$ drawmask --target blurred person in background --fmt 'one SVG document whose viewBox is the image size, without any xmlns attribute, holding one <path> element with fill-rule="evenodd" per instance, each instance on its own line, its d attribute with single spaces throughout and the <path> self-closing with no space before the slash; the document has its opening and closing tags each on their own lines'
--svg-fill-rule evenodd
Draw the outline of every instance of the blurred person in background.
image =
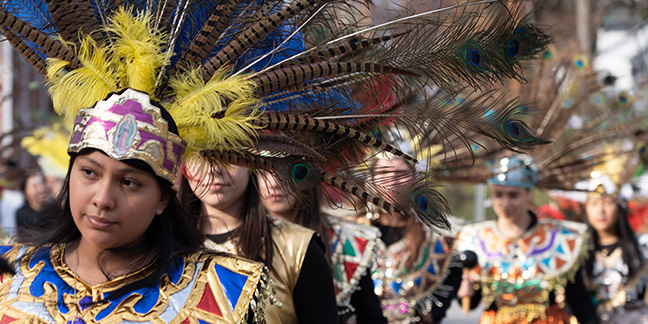
<svg viewBox="0 0 648 324">
<path fill-rule="evenodd" d="M 458 236 L 458 241 L 455 246 L 458 251 L 472 250 L 478 257 L 477 266 L 464 276 L 458 294 L 459 299 L 471 298 L 469 308 L 475 308 L 482 300 L 485 309 L 479 322 L 483 324 L 562 324 L 570 321 L 566 305 L 581 324 L 600 323 L 595 308 L 587 294 L 580 268 L 587 243 L 583 235 L 586 229 L 584 224 L 547 218 L 539 219 L 529 209 L 532 195 L 531 190 L 538 181 L 538 169 L 530 157 L 522 155 L 502 158 L 491 171 L 491 177 L 488 182 L 493 202 L 493 208 L 497 216 L 496 220 L 487 220 L 464 226 Z"/>
<path fill-rule="evenodd" d="M 590 242 L 587 258 L 583 265 L 585 282 L 600 315 L 603 323 L 620 323 L 633 324 L 648 323 L 648 308 L 645 301 L 646 286 L 648 282 L 648 273 L 646 263 L 647 247 L 640 244 L 628 221 L 628 203 L 623 193 L 627 192 L 626 187 L 619 186 L 607 175 L 596 174 L 597 176 L 576 186 L 589 191 L 584 207 Z"/>
<path fill-rule="evenodd" d="M 195 227 L 208 237 L 203 244 L 208 249 L 232 254 L 252 260 L 265 263 L 270 272 L 270 277 L 274 282 L 277 302 L 267 307 L 267 318 L 269 323 L 305 323 L 338 324 L 338 320 L 331 272 L 327 262 L 321 238 L 315 231 L 274 217 L 269 217 L 261 202 L 259 191 L 255 182 L 256 177 L 248 168 L 235 165 L 220 165 L 204 159 L 194 159 L 185 165 L 179 191 L 180 201 L 189 214 L 200 216 L 189 218 Z"/>
<path fill-rule="evenodd" d="M 458 286 L 461 282 L 461 266 L 451 258 L 450 252 L 452 244 L 449 238 L 436 233 L 416 220 L 394 212 L 390 215 L 384 209 L 370 215 L 372 223 L 381 231 L 378 263 L 372 274 L 376 294 L 381 298 L 383 313 L 390 323 L 405 324 L 415 322 L 428 324 L 441 322 L 456 295 Z M 375 159 L 371 169 L 373 182 L 382 189 L 381 196 L 387 201 L 392 201 L 390 197 L 393 193 L 406 195 L 412 190 L 417 171 L 409 161 L 398 157 L 384 155 Z"/>
<path fill-rule="evenodd" d="M 322 237 L 327 257 L 333 276 L 340 323 L 369 323 L 373 324 L 388 323 L 382 313 L 379 299 L 374 292 L 370 268 L 376 261 L 379 232 L 376 228 L 347 221 L 341 218 L 325 214 L 320 210 L 320 191 L 318 187 L 311 189 L 305 190 L 299 195 L 292 193 L 281 186 L 280 182 L 272 173 L 264 172 L 258 174 L 259 192 L 262 204 L 271 216 L 283 219 L 314 230 Z"/>
<path fill-rule="evenodd" d="M 10 236 L 16 235 L 16 213 L 24 204 L 25 200 L 22 192 L 19 187 L 26 177 L 25 172 L 17 166 L 17 164 L 13 161 L 9 160 L 2 164 L 2 171 L 0 179 L 4 188 L 0 200 L 0 224 L 4 233 Z"/>
<path fill-rule="evenodd" d="M 16 219 L 17 235 L 20 236 L 22 230 L 28 230 L 33 229 L 39 225 L 38 217 L 39 217 L 41 211 L 45 209 L 47 204 L 51 203 L 53 198 L 52 193 L 49 186 L 47 185 L 45 177 L 40 170 L 35 170 L 33 171 L 28 171 L 25 177 L 21 183 L 20 188 L 24 198 L 24 204 L 16 213 Z"/>
</svg>

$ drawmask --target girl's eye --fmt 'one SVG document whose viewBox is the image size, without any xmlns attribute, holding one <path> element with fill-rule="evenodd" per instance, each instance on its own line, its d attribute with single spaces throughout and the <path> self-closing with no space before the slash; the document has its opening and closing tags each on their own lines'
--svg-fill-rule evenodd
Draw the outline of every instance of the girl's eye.
<svg viewBox="0 0 648 324">
<path fill-rule="evenodd" d="M 81 168 L 81 172 L 83 173 L 87 176 L 91 176 L 95 174 L 93 170 L 86 168 Z"/>
<path fill-rule="evenodd" d="M 124 179 L 123 181 L 122 179 L 122 184 L 128 187 L 135 188 L 140 186 L 140 184 L 132 180 L 128 179 Z"/>
</svg>

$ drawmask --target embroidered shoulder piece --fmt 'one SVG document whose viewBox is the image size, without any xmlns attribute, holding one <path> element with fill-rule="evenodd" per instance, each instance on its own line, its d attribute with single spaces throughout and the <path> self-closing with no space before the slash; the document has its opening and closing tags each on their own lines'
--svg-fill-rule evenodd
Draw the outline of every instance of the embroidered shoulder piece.
<svg viewBox="0 0 648 324">
<path fill-rule="evenodd" d="M 544 316 L 544 311 L 549 304 L 549 292 L 554 291 L 558 295 L 562 295 L 568 282 L 573 279 L 579 268 L 586 251 L 586 224 L 550 219 L 540 219 L 537 224 L 518 239 L 509 239 L 504 237 L 497 228 L 495 221 L 485 221 L 465 226 L 458 236 L 457 249 L 461 251 L 468 250 L 474 251 L 478 257 L 478 266 L 473 269 L 473 273 L 479 278 L 478 283 L 481 287 L 487 309 L 494 301 L 499 308 L 498 316 L 521 316 L 529 320 Z"/>
<path fill-rule="evenodd" d="M 274 217 L 270 217 L 272 227 L 273 253 L 270 287 L 267 292 L 268 294 L 275 293 L 272 297 L 272 304 L 267 309 L 266 316 L 268 323 L 294 323 L 298 321 L 293 300 L 293 292 L 297 284 L 304 259 L 305 259 L 309 244 L 315 232 L 304 227 Z M 204 243 L 207 248 L 226 252 L 237 253 L 238 236 L 231 237 L 221 245 L 209 240 Z M 264 253 L 262 248 L 260 254 Z"/>
<path fill-rule="evenodd" d="M 374 227 L 351 222 L 335 217 L 329 217 L 331 228 L 327 229 L 330 237 L 330 242 L 329 246 L 331 254 L 332 268 L 336 298 L 338 306 L 346 310 L 350 309 L 350 299 L 353 292 L 360 288 L 358 287 L 361 277 L 374 265 L 377 255 L 377 245 L 379 241 L 380 231 Z"/>
<path fill-rule="evenodd" d="M 263 321 L 265 298 L 259 289 L 265 289 L 266 273 L 262 265 L 227 255 L 207 253 L 196 253 L 178 260 L 158 285 L 141 288 L 111 300 L 110 295 L 116 290 L 149 274 L 153 269 L 147 267 L 135 272 L 92 287 L 76 276 L 63 262 L 63 245 L 37 248 L 18 245 L 0 246 L 0 253 L 14 264 L 17 275 L 1 277 L 0 289 L 0 323 L 27 322 L 34 323 L 113 323 L 124 321 L 166 323 L 243 323 L 247 321 L 248 309 L 252 309 L 257 322 Z"/>
<path fill-rule="evenodd" d="M 416 311 L 426 314 L 430 312 L 433 303 L 438 301 L 434 295 L 438 293 L 442 295 L 449 293 L 448 288 L 440 285 L 447 274 L 448 267 L 452 258 L 450 253 L 453 238 L 441 236 L 426 229 L 426 238 L 420 248 L 418 258 L 409 269 L 405 263 L 410 253 L 407 248 L 408 238 L 406 237 L 386 248 L 381 240 L 377 265 L 372 275 L 375 291 L 381 300 L 384 315 L 393 323 L 409 323 L 416 315 Z"/>
</svg>

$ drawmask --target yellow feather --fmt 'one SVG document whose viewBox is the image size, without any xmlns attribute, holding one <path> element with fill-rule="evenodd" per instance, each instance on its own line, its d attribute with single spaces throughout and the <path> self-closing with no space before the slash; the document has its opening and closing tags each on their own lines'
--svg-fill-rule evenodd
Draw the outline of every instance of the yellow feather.
<svg viewBox="0 0 648 324">
<path fill-rule="evenodd" d="M 238 151 L 243 147 L 252 145 L 256 136 L 256 131 L 260 128 L 250 124 L 249 121 L 259 115 L 259 100 L 254 96 L 255 84 L 245 79 L 245 75 L 233 77 L 228 77 L 225 69 L 218 70 L 206 84 L 202 78 L 200 69 L 196 69 L 169 80 L 169 85 L 177 95 L 174 101 L 167 105 L 168 110 L 174 119 L 180 131 L 180 135 L 187 141 L 188 147 L 186 157 L 190 157 L 197 151 L 206 149 L 223 151 L 228 150 Z M 227 107 L 223 106 L 224 101 L 228 102 Z M 215 113 L 220 118 L 212 118 Z"/>
<path fill-rule="evenodd" d="M 53 102 L 54 109 L 65 116 L 66 120 L 74 120 L 78 109 L 92 107 L 96 101 L 104 99 L 109 93 L 119 90 L 114 75 L 114 71 L 111 65 L 111 56 L 108 47 L 98 48 L 95 41 L 89 36 L 83 39 L 77 55 L 83 66 L 67 73 L 63 70 L 68 63 L 57 59 L 48 59 L 48 81 L 50 85 L 49 92 Z"/>
<path fill-rule="evenodd" d="M 109 33 L 114 35 L 114 43 L 112 49 L 113 59 L 120 63 L 117 67 L 117 74 L 122 88 L 127 87 L 145 92 L 151 95 L 155 92 L 156 81 L 160 71 L 168 62 L 166 55 L 161 49 L 165 47 L 166 34 L 151 32 L 151 18 L 150 13 L 134 16 L 131 11 L 122 7 L 110 19 L 110 24 L 105 30 Z"/>
<path fill-rule="evenodd" d="M 39 165 L 45 174 L 54 176 L 61 179 L 65 177 L 69 161 L 69 157 L 67 150 L 70 134 L 69 130 L 65 129 L 62 125 L 57 123 L 53 125 L 40 128 L 35 130 L 31 136 L 24 137 L 21 141 L 21 146 L 27 150 L 32 155 L 38 158 Z"/>
</svg>

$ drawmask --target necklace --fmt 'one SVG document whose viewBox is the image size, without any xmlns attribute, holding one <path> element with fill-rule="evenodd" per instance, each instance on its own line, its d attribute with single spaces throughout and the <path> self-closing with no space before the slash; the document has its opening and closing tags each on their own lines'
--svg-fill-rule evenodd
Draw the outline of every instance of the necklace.
<svg viewBox="0 0 648 324">
<path fill-rule="evenodd" d="M 79 302 L 79 298 L 77 289 L 78 279 L 78 273 L 77 273 L 79 261 L 78 244 L 75 250 L 75 259 L 74 280 L 75 278 L 74 285 L 74 301 L 75 305 L 74 310 L 75 308 L 74 320 L 78 319 L 78 308 L 80 307 Z"/>
<path fill-rule="evenodd" d="M 74 304 L 75 302 L 74 311 L 74 316 L 75 322 L 78 318 L 78 311 L 81 307 L 80 302 L 79 292 L 77 288 L 78 284 L 78 280 L 79 276 L 78 269 L 80 261 L 79 252 L 79 243 L 75 246 L 74 257 L 74 267 L 73 271 L 74 275 Z M 103 298 L 103 294 L 102 293 L 106 283 L 112 279 L 110 277 L 105 275 L 106 279 L 102 284 L 99 290 L 95 293 L 94 288 L 92 295 L 92 304 Z M 118 272 L 131 266 L 144 257 L 147 254 L 144 252 L 136 258 L 132 260 L 126 264 L 112 271 L 114 273 L 118 273 Z"/>
<path fill-rule="evenodd" d="M 600 246 L 600 251 L 603 256 L 607 256 L 613 252 L 619 246 L 619 242 L 617 242 L 612 244 L 604 246 Z"/>
</svg>

